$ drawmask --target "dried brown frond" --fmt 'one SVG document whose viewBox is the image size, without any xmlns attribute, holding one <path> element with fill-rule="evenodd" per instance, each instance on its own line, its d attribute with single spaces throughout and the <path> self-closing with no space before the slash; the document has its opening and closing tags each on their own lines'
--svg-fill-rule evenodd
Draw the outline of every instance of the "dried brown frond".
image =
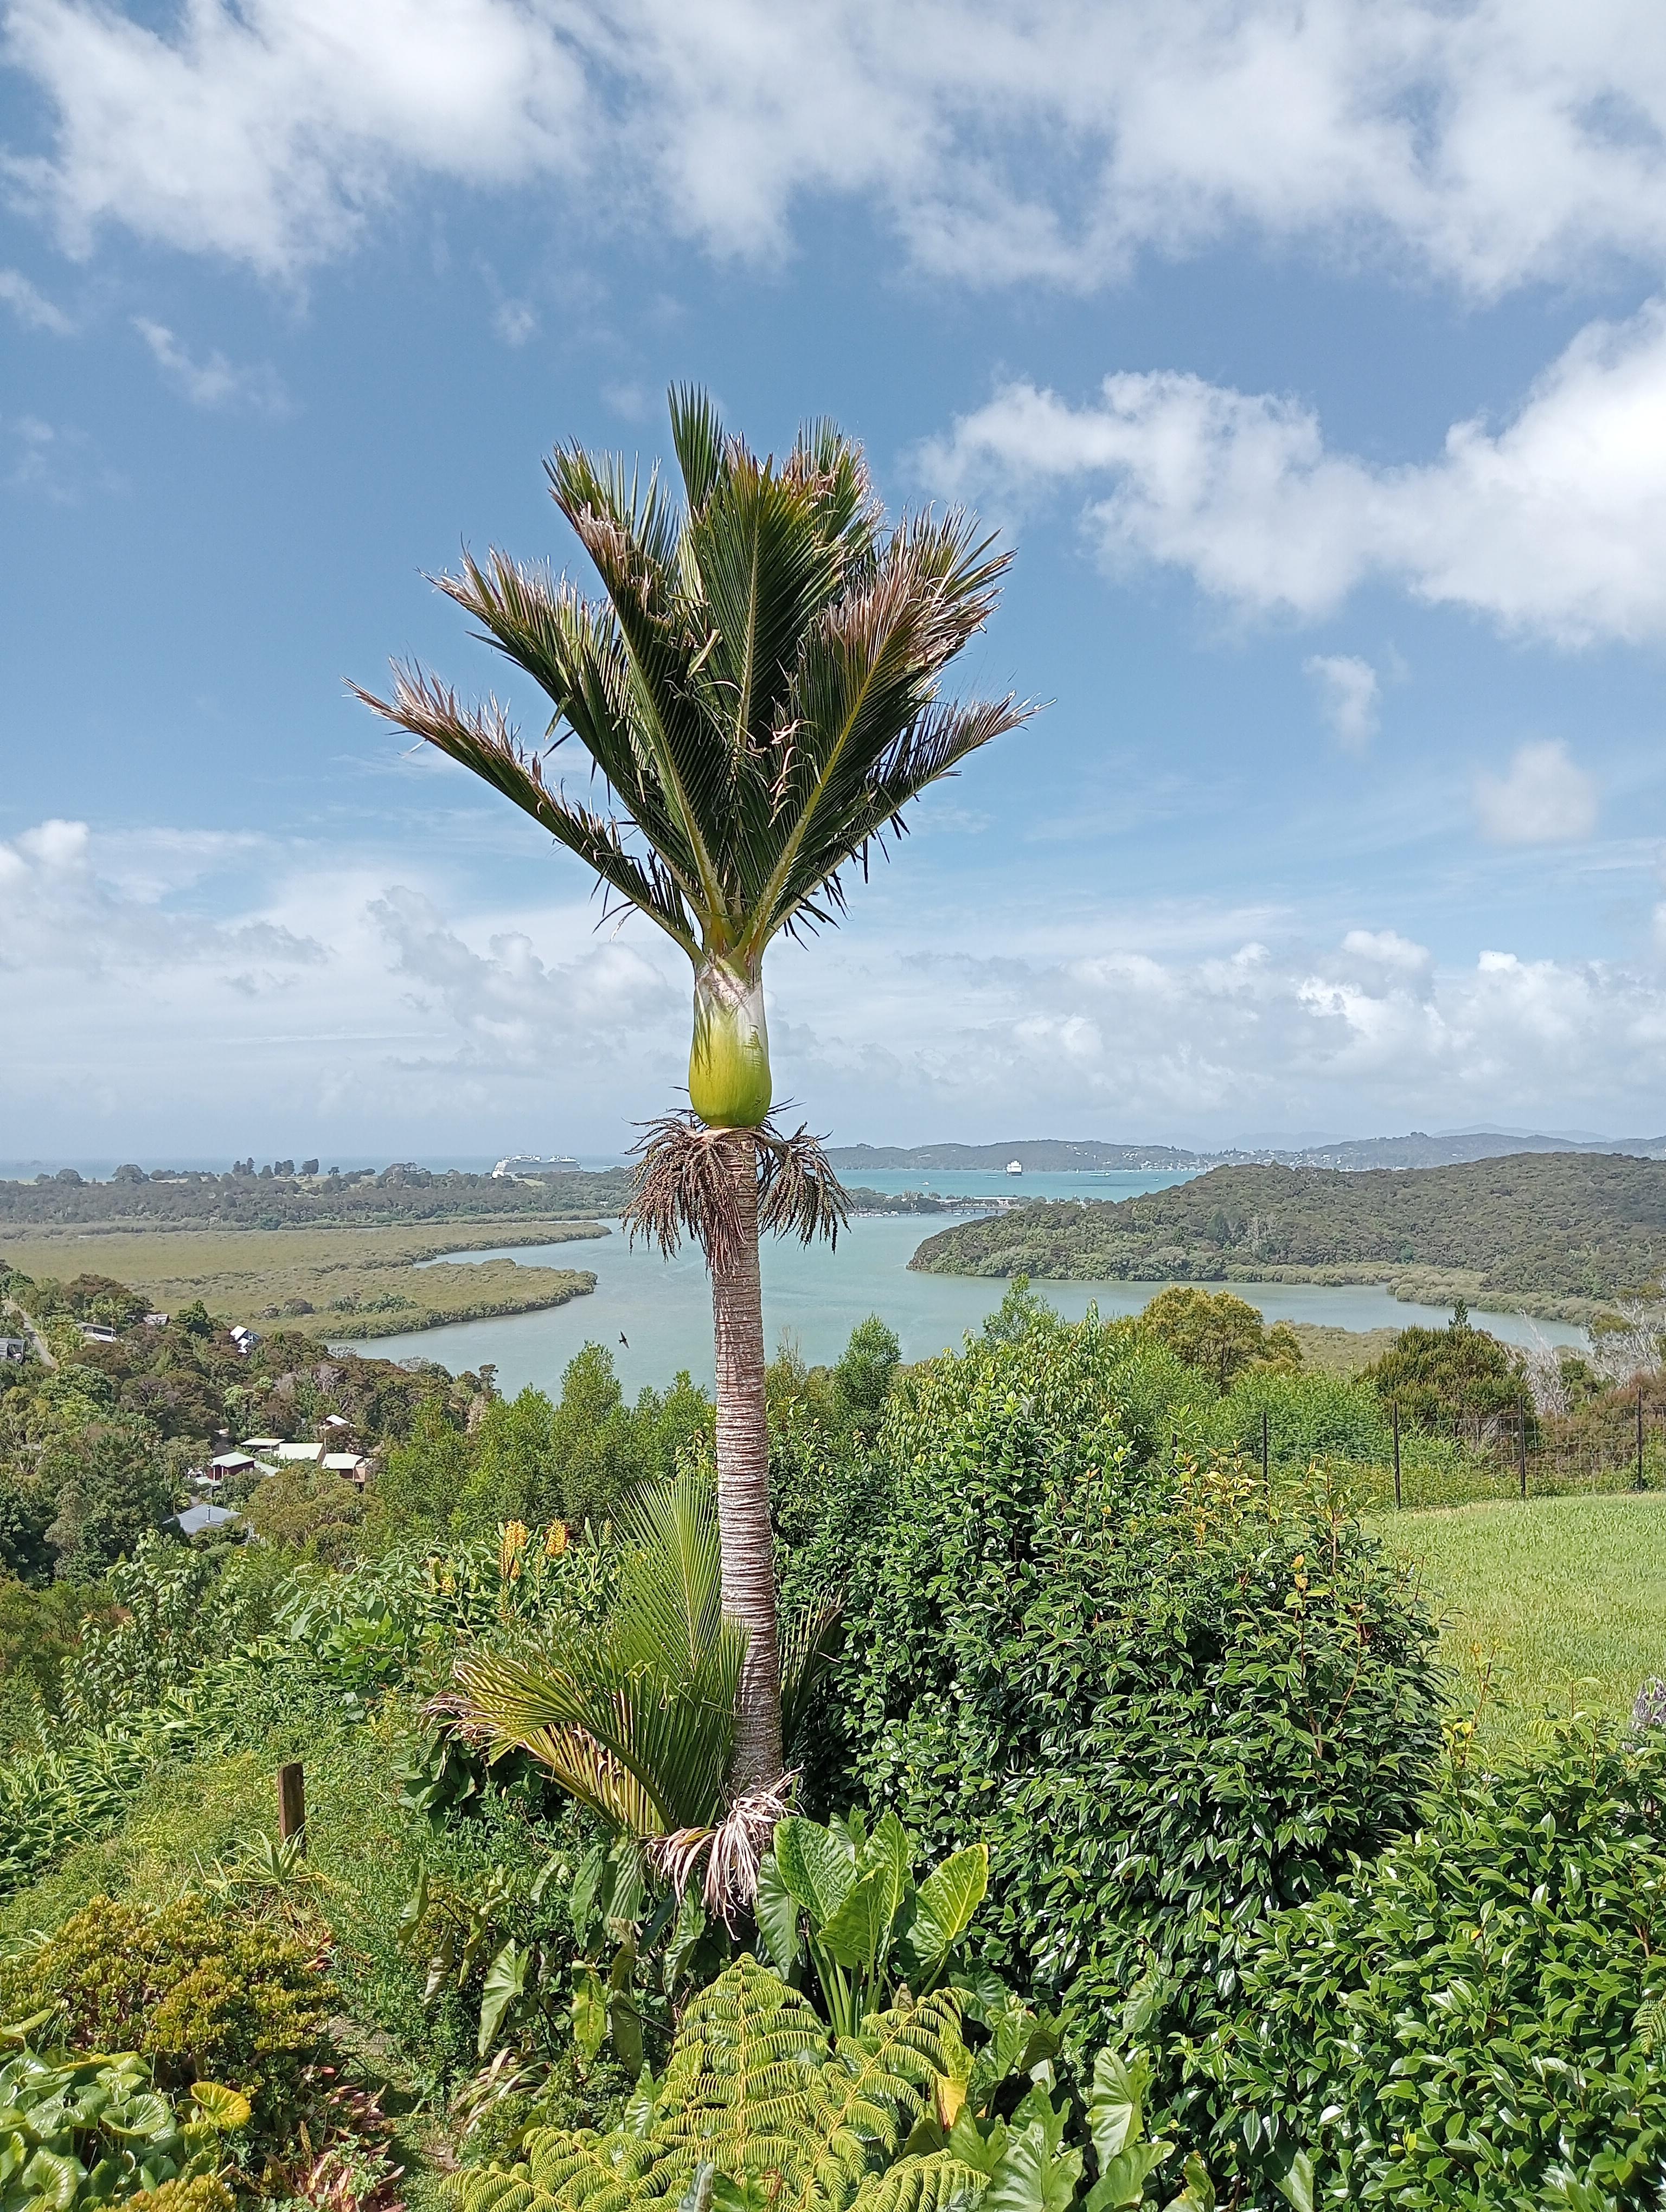
<svg viewBox="0 0 1666 2212">
<path fill-rule="evenodd" d="M 623 1218 L 629 1237 L 644 1235 L 669 1255 L 690 1236 L 701 1245 L 714 1272 L 727 1269 L 751 1229 L 740 1193 L 737 1190 L 731 1140 L 738 1135 L 751 1140 L 756 1164 L 757 1227 L 776 1236 L 795 1235 L 806 1243 L 824 1235 L 832 1245 L 848 1218 L 848 1200 L 818 1140 L 803 1126 L 788 1136 L 769 1126 L 743 1131 L 708 1128 L 691 1115 L 672 1115 L 650 1121 L 638 1144 L 634 1188 Z"/>
<path fill-rule="evenodd" d="M 730 1267 L 748 1231 L 724 1142 L 733 1133 L 708 1127 L 690 1114 L 666 1115 L 648 1123 L 635 1150 L 638 1156 L 632 1194 L 623 1217 L 630 1240 L 642 1234 L 670 1256 L 687 1235 L 701 1244 L 714 1273 Z"/>
<path fill-rule="evenodd" d="M 760 1228 L 778 1236 L 795 1235 L 806 1244 L 823 1235 L 834 1248 L 839 1231 L 848 1225 L 850 1201 L 817 1139 L 802 1125 L 790 1136 L 784 1136 L 767 1125 L 758 1132 Z"/>
<path fill-rule="evenodd" d="M 794 1771 L 768 1785 L 756 1785 L 738 1797 L 715 1827 L 683 1828 L 667 1836 L 648 1839 L 645 1849 L 651 1865 L 682 1896 L 703 1858 L 706 1866 L 701 1893 L 706 1909 L 732 1930 L 756 1898 L 759 1871 L 777 1823 L 788 1814 L 798 1776 Z"/>
</svg>

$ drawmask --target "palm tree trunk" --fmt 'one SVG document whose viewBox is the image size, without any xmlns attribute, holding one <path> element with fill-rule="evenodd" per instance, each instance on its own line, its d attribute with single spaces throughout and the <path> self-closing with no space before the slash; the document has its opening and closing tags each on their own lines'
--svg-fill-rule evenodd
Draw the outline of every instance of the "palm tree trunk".
<svg viewBox="0 0 1666 2212">
<path fill-rule="evenodd" d="M 741 1676 L 732 1783 L 736 1791 L 779 1780 L 783 1765 L 774 1542 L 769 1509 L 769 1455 L 757 1229 L 757 1149 L 751 1130 L 733 1127 L 719 1139 L 733 1186 L 739 1232 L 722 1266 L 712 1266 L 716 1400 L 716 1452 L 724 1613 L 747 1626 L 748 1644 Z"/>
</svg>

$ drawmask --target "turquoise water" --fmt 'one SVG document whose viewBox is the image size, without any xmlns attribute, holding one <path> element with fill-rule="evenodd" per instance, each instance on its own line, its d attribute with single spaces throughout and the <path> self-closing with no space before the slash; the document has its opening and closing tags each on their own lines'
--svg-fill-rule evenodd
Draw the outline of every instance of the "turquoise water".
<svg viewBox="0 0 1666 2212">
<path fill-rule="evenodd" d="M 1188 1181 L 1200 1170 L 1174 1171 L 1104 1170 L 1075 1173 L 1030 1173 L 1011 1177 L 1000 1170 L 909 1170 L 847 1171 L 844 1179 L 852 1184 L 890 1194 L 920 1193 L 942 1197 L 994 1197 L 1025 1200 L 1082 1199 L 1118 1200 Z"/>
<path fill-rule="evenodd" d="M 598 1279 L 596 1292 L 550 1310 L 428 1330 L 346 1347 L 393 1358 L 424 1356 L 456 1370 L 493 1363 L 502 1388 L 557 1389 L 565 1364 L 587 1339 L 609 1346 L 627 1389 L 664 1384 L 681 1368 L 709 1384 L 712 1360 L 708 1289 L 702 1261 L 687 1249 L 669 1262 L 640 1244 L 632 1249 L 617 1231 L 602 1239 L 515 1249 L 506 1255 L 526 1262 L 593 1270 Z M 854 1219 L 836 1249 L 768 1243 L 762 1256 L 765 1322 L 770 1348 L 787 1332 L 812 1365 L 835 1359 L 857 1322 L 876 1310 L 897 1330 L 905 1360 L 921 1359 L 957 1344 L 999 1304 L 1006 1286 L 1000 1281 L 909 1273 L 907 1262 L 922 1239 L 952 1217 L 870 1217 Z M 1234 1283 L 1228 1286 L 1273 1319 L 1314 1322 L 1359 1329 L 1447 1321 L 1450 1312 L 1396 1301 L 1379 1287 Z M 1079 1319 L 1093 1302 L 1107 1316 L 1138 1311 L 1161 1284 L 1071 1282 L 1038 1285 L 1041 1293 L 1066 1316 Z M 1509 1341 L 1530 1341 L 1530 1327 L 1522 1316 L 1476 1313 L 1474 1321 Z M 1539 1323 L 1552 1341 L 1582 1342 L 1580 1331 Z M 1025 1177 L 1028 1187 L 1086 1179 Z M 501 1255 L 483 1250 L 449 1256 L 478 1260 Z M 1172 1178 L 1142 1177 L 1140 1188 L 1154 1188 Z"/>
</svg>

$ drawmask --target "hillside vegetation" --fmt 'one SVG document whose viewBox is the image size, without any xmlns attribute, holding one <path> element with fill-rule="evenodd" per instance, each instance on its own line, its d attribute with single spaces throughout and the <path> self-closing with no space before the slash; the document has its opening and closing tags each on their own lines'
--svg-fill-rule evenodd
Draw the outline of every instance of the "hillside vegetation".
<svg viewBox="0 0 1666 2212">
<path fill-rule="evenodd" d="M 617 1214 L 629 1194 L 628 1169 L 553 1174 L 529 1180 L 395 1164 L 384 1170 L 279 1174 L 271 1169 L 221 1175 L 198 1170 L 146 1174 L 137 1167 L 122 1168 L 110 1182 L 88 1181 L 70 1170 L 29 1182 L 0 1180 L 0 1237 L 40 1226 L 92 1227 L 116 1224 L 159 1227 L 217 1225 L 263 1229 L 312 1226 L 364 1226 L 434 1221 L 511 1221 L 521 1217 L 569 1218 Z"/>
<path fill-rule="evenodd" d="M 1611 1300 L 1657 1281 L 1666 1261 L 1666 1164 L 1608 1155 L 1519 1155 L 1425 1170 L 1353 1173 L 1262 1166 L 1224 1167 L 1189 1182 L 1121 1201 L 1047 1201 L 941 1232 L 921 1243 L 910 1265 L 926 1272 L 1078 1279 L 1347 1279 L 1395 1282 L 1410 1293 L 1480 1296 L 1539 1308 Z"/>
<path fill-rule="evenodd" d="M 198 1299 L 229 1320 L 261 1326 L 277 1320 L 305 1335 L 356 1340 L 550 1308 L 594 1290 L 592 1271 L 522 1264 L 508 1258 L 464 1263 L 442 1260 L 460 1241 L 455 1231 L 392 1226 L 354 1229 L 125 1228 L 92 1231 L 53 1231 L 0 1237 L 0 1266 L 35 1279 L 74 1278 L 90 1266 L 144 1294 L 153 1307 L 172 1312 Z M 603 1238 L 611 1232 L 598 1222 L 527 1221 L 461 1240 L 466 1243 L 538 1247 Z"/>
</svg>

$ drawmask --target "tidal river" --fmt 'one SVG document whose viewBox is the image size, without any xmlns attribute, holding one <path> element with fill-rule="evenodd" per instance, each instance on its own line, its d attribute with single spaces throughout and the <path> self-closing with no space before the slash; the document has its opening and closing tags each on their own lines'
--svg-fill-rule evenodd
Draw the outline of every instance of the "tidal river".
<svg viewBox="0 0 1666 2212">
<path fill-rule="evenodd" d="M 556 1246 L 467 1250 L 447 1256 L 471 1261 L 505 1255 L 524 1262 L 588 1269 L 598 1277 L 594 1293 L 548 1310 L 368 1340 L 345 1347 L 386 1358 L 428 1357 L 456 1371 L 494 1364 L 500 1388 L 512 1394 L 528 1384 L 556 1393 L 564 1365 L 587 1340 L 609 1346 L 625 1388 L 666 1384 L 682 1369 L 708 1386 L 713 1370 L 708 1288 L 701 1257 L 686 1249 L 669 1262 L 640 1243 L 633 1249 L 615 1226 L 607 1238 Z M 920 1243 L 957 1216 L 858 1217 L 841 1236 L 836 1250 L 766 1242 L 762 1260 L 765 1326 L 771 1351 L 787 1333 L 812 1365 L 836 1359 L 855 1324 L 877 1311 L 898 1334 L 904 1360 L 919 1360 L 955 1345 L 998 1305 L 1006 1286 L 1002 1281 L 909 1273 L 907 1263 Z M 1234 1283 L 1222 1286 L 1255 1304 L 1269 1319 L 1319 1322 L 1355 1329 L 1445 1322 L 1450 1311 L 1400 1302 L 1379 1287 Z M 1173 1175 L 1109 1172 L 1087 1176 L 919 1173 L 866 1176 L 870 1188 L 928 1190 L 945 1197 L 990 1194 L 1120 1199 L 1178 1181 Z M 1160 1283 L 1039 1282 L 1037 1291 L 1065 1316 L 1079 1319 L 1092 1304 L 1106 1316 L 1137 1311 L 1163 1286 Z M 1474 1322 L 1510 1342 L 1529 1342 L 1535 1325 L 1551 1341 L 1583 1342 L 1578 1329 L 1474 1310 Z"/>
</svg>

